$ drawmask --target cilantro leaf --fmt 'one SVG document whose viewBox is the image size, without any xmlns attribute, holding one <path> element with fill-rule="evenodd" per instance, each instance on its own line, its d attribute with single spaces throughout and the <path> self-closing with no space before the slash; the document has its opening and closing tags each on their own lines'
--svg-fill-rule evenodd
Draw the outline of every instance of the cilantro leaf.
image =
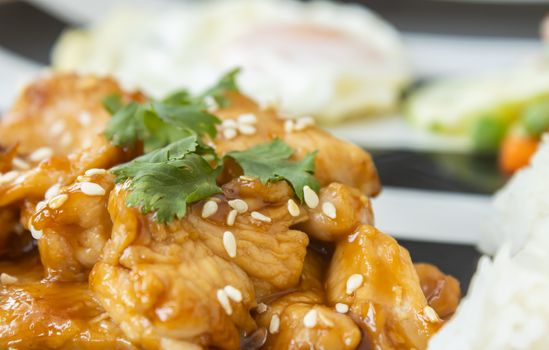
<svg viewBox="0 0 549 350">
<path fill-rule="evenodd" d="M 320 188 L 319 184 L 314 175 L 316 152 L 307 154 L 304 158 L 298 161 L 292 161 L 288 159 L 295 153 L 286 143 L 279 139 L 275 139 L 274 141 L 258 145 L 244 151 L 238 151 L 228 152 L 227 157 L 233 158 L 242 168 L 245 175 L 257 177 L 264 183 L 284 180 L 288 181 L 293 188 L 298 198 L 303 202 L 303 187 L 307 185 L 317 192 Z"/>
<path fill-rule="evenodd" d="M 143 167 L 143 164 L 167 163 L 183 159 L 188 154 L 195 151 L 198 146 L 197 138 L 196 135 L 191 135 L 187 137 L 171 144 L 165 147 L 143 155 L 129 162 L 117 166 L 111 169 L 111 172 L 117 176 L 116 182 L 122 182 L 129 178 L 136 176 L 137 172 Z"/>
<path fill-rule="evenodd" d="M 127 146 L 133 147 L 140 140 L 144 139 L 145 129 L 143 118 L 143 114 L 140 105 L 134 102 L 132 102 L 122 107 L 115 107 L 112 104 L 109 108 L 118 108 L 113 116 L 108 123 L 105 130 L 105 136 L 117 147 Z"/>
<path fill-rule="evenodd" d="M 150 111 L 167 125 L 182 129 L 189 129 L 195 132 L 199 135 L 209 135 L 212 139 L 217 135 L 217 130 L 215 125 L 221 123 L 220 119 L 213 115 L 207 112 L 202 104 L 170 104 L 158 102 L 151 102 L 150 107 Z"/>
<path fill-rule="evenodd" d="M 120 109 L 124 106 L 121 96 L 117 94 L 112 94 L 105 97 L 102 102 L 104 107 L 110 114 L 114 114 Z"/>
<path fill-rule="evenodd" d="M 103 102 L 106 109 L 113 115 L 106 128 L 105 135 L 116 146 L 128 146 L 133 147 L 139 140 L 144 143 L 145 151 L 155 150 L 179 139 L 187 136 L 191 133 L 195 133 L 201 136 L 207 135 L 214 139 L 217 133 L 216 125 L 221 123 L 220 119 L 208 112 L 208 106 L 205 100 L 208 97 L 213 98 L 219 106 L 227 106 L 229 101 L 225 97 L 226 92 L 238 90 L 235 80 L 240 69 L 233 69 L 220 79 L 217 84 L 197 96 L 193 96 L 185 90 L 178 91 L 159 101 L 151 101 L 139 104 L 135 102 L 123 105 L 121 97 L 117 95 L 111 95 L 106 97 Z"/>
<path fill-rule="evenodd" d="M 195 134 L 173 143 L 168 146 L 137 158 L 131 162 L 120 165 L 110 170 L 117 176 L 116 181 L 120 183 L 130 179 L 129 193 L 126 199 L 127 206 L 139 207 L 143 215 L 155 211 L 155 221 L 162 223 L 169 222 L 176 218 L 180 219 L 186 215 L 186 205 L 208 197 L 221 191 L 216 182 L 216 178 L 222 168 L 212 168 L 206 159 L 195 153 L 201 147 Z"/>
<path fill-rule="evenodd" d="M 219 170 L 211 168 L 207 161 L 198 155 L 190 153 L 183 160 L 167 163 L 143 163 L 133 178 L 129 188 L 130 192 L 126 199 L 128 206 L 139 207 L 143 215 L 155 211 L 154 220 L 160 223 L 170 222 L 175 218 L 180 219 L 184 217 L 186 213 L 187 205 L 222 191 L 216 184 L 216 180 Z"/>
</svg>

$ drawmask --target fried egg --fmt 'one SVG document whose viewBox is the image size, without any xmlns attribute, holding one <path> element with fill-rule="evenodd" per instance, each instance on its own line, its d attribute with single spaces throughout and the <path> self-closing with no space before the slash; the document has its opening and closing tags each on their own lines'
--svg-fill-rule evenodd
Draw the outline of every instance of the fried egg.
<svg viewBox="0 0 549 350">
<path fill-rule="evenodd" d="M 102 21 L 82 30 L 69 30 L 61 36 L 52 55 L 55 69 L 113 75 L 129 87 L 139 87 L 152 96 L 162 96 L 174 90 L 184 87 L 197 91 L 211 84 L 219 74 L 237 66 L 243 68 L 238 80 L 241 90 L 265 105 L 273 104 L 290 116 L 310 115 L 326 123 L 333 123 L 345 119 L 394 110 L 402 89 L 409 82 L 409 71 L 404 48 L 397 32 L 388 24 L 365 8 L 355 5 L 344 5 L 321 1 L 303 3 L 292 0 L 242 0 L 230 1 L 214 0 L 197 2 L 183 2 L 168 8 L 118 8 Z"/>
</svg>

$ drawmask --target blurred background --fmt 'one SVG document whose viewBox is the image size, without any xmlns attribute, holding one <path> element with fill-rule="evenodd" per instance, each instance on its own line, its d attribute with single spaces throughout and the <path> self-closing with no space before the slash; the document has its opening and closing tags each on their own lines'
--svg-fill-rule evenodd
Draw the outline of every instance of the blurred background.
<svg viewBox="0 0 549 350">
<path fill-rule="evenodd" d="M 239 82 L 243 90 L 264 104 L 275 104 L 291 117 L 310 116 L 338 136 L 356 143 L 372 152 L 386 191 L 375 204 L 378 225 L 401 239 L 417 261 L 433 262 L 447 272 L 458 276 L 466 289 L 479 255 L 475 248 L 479 227 L 488 210 L 489 196 L 504 185 L 512 173 L 525 166 L 536 149 L 543 132 L 549 129 L 549 31 L 543 21 L 549 10 L 549 1 L 503 0 L 470 1 L 414 0 L 326 1 L 269 0 L 186 1 L 38 0 L 24 1 L 0 0 L 0 111 L 7 110 L 20 85 L 45 69 L 68 70 L 114 75 L 128 87 L 139 88 L 156 97 L 183 86 L 195 91 L 207 85 L 222 72 L 238 65 L 243 69 Z"/>
</svg>

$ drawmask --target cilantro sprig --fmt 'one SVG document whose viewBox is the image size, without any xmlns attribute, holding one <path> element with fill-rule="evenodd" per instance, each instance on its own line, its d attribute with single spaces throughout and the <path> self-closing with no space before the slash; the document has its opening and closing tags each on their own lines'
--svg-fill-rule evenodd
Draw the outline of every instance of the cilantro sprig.
<svg viewBox="0 0 549 350">
<path fill-rule="evenodd" d="M 122 102 L 120 96 L 114 95 L 108 96 L 104 101 L 105 108 L 113 114 L 107 125 L 105 132 L 106 137 L 116 146 L 134 148 L 139 141 L 143 142 L 144 148 L 146 152 L 165 146 L 189 135 L 195 133 L 202 137 L 206 135 L 214 139 L 217 133 L 216 125 L 222 123 L 217 117 L 208 111 L 209 107 L 208 98 L 213 99 L 217 105 L 224 107 L 229 103 L 225 95 L 231 91 L 237 91 L 236 77 L 239 71 L 238 69 L 233 69 L 225 75 L 213 86 L 197 96 L 193 96 L 186 90 L 179 91 L 159 101 L 153 100 L 142 103 L 131 102 L 125 105 Z"/>
<path fill-rule="evenodd" d="M 246 175 L 259 178 L 262 183 L 273 182 L 287 180 L 294 190 L 298 198 L 303 202 L 303 187 L 307 185 L 318 192 L 320 185 L 314 176 L 316 152 L 309 153 L 302 159 L 298 161 L 291 161 L 290 159 L 294 153 L 293 149 L 278 138 L 271 142 L 257 145 L 245 151 L 233 151 L 228 153 L 227 157 L 233 158 L 241 167 Z"/>
<path fill-rule="evenodd" d="M 220 79 L 219 83 L 197 96 L 193 96 L 186 91 L 179 91 L 159 101 L 154 100 L 143 103 L 131 102 L 125 105 L 119 96 L 109 96 L 104 101 L 105 108 L 113 114 L 105 133 L 106 137 L 115 145 L 121 147 L 134 147 L 139 143 L 143 143 L 145 154 L 127 163 L 119 165 L 110 170 L 116 175 L 116 183 L 128 182 L 128 194 L 126 200 L 128 206 L 140 208 L 143 214 L 154 213 L 154 220 L 160 223 L 166 223 L 186 216 L 187 205 L 204 199 L 222 191 L 215 180 L 223 170 L 223 163 L 213 149 L 204 143 L 203 138 L 215 138 L 220 120 L 208 111 L 211 101 L 222 108 L 228 105 L 227 92 L 238 90 L 235 80 L 239 70 L 232 70 Z M 303 159 L 296 161 L 291 159 L 294 154 L 293 150 L 281 140 L 276 140 L 255 146 L 247 150 L 229 152 L 224 159 L 231 158 L 241 167 L 244 174 L 259 178 L 262 183 L 281 181 L 286 181 L 291 185 L 299 199 L 303 202 L 303 187 L 307 185 L 316 191 L 320 188 L 318 182 L 314 176 L 315 152 L 307 154 Z"/>
<path fill-rule="evenodd" d="M 129 193 L 126 199 L 127 206 L 139 208 L 144 215 L 155 211 L 154 218 L 159 223 L 171 222 L 175 218 L 182 219 L 186 213 L 187 205 L 208 197 L 221 191 L 216 182 L 216 178 L 222 169 L 221 167 L 213 168 L 206 159 L 196 152 L 200 147 L 195 134 L 160 149 L 137 158 L 130 162 L 115 167 L 111 170 L 116 176 L 116 182 L 120 183 L 129 180 Z"/>
</svg>

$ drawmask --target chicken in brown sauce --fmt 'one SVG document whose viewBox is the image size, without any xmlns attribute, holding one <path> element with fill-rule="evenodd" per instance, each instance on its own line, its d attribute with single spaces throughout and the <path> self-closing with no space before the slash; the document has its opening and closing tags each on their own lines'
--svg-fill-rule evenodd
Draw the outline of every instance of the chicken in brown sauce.
<svg viewBox="0 0 549 350">
<path fill-rule="evenodd" d="M 136 188 L 140 172 L 124 178 L 112 167 L 132 161 L 147 170 L 162 162 L 167 172 L 186 158 L 171 158 L 176 150 L 147 159 L 147 143 L 140 139 L 133 148 L 116 144 L 103 133 L 111 118 L 102 101 L 114 92 L 128 105 L 148 100 L 140 93 L 125 92 L 111 79 L 70 74 L 45 76 L 26 88 L 0 124 L 0 263 L 0 349 L 144 349 L 148 350 L 195 349 L 426 349 L 429 339 L 453 313 L 460 298 L 458 282 L 431 266 L 413 264 L 407 251 L 392 238 L 376 229 L 370 198 L 380 191 L 379 179 L 370 155 L 356 146 L 337 139 L 304 120 L 290 121 L 271 109 L 264 109 L 236 91 L 223 92 L 228 102 L 211 111 L 218 119 L 217 134 L 204 135 L 189 151 L 206 166 L 219 166 L 219 172 L 208 173 L 214 184 L 198 177 L 193 180 L 200 184 L 169 220 L 159 221 L 160 194 L 152 193 L 149 183 Z M 294 151 L 279 163 L 287 168 L 268 181 L 251 175 L 233 151 L 246 151 L 267 142 L 282 142 Z M 139 191 L 152 197 L 134 204 L 135 192 Z M 149 176 L 157 187 L 165 178 Z M 306 159 L 313 159 L 314 181 L 309 166 Z M 318 242 L 329 249 L 314 249 Z"/>
</svg>

